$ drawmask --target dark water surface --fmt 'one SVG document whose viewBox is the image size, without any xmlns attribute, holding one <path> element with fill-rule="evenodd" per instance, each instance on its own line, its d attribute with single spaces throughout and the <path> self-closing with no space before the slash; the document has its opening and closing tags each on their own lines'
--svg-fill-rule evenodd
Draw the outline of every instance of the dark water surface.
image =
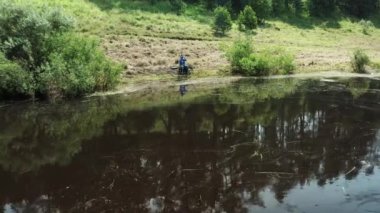
<svg viewBox="0 0 380 213">
<path fill-rule="evenodd" d="M 380 212 L 380 80 L 359 78 L 349 79 L 312 79 L 242 80 L 229 84 L 183 85 L 161 89 L 157 88 L 133 94 L 89 98 L 85 100 L 53 104 L 41 103 L 0 103 L 0 210 L 7 212 L 266 212 Z"/>
</svg>

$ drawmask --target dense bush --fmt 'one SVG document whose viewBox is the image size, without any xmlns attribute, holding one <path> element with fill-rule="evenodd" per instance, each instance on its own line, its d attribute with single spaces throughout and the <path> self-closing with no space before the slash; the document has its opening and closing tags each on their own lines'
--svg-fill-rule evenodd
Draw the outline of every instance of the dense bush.
<svg viewBox="0 0 380 213">
<path fill-rule="evenodd" d="M 213 27 L 216 34 L 226 35 L 225 34 L 226 32 L 232 29 L 232 22 L 230 13 L 229 12 L 226 8 L 222 7 L 217 7 L 214 12 L 215 14 L 214 25 Z"/>
<path fill-rule="evenodd" d="M 19 96 L 22 97 L 29 94 L 33 94 L 33 79 L 30 73 L 23 70 L 22 67 L 15 63 L 10 61 L 5 58 L 4 54 L 0 53 L 0 99 L 3 97 Z"/>
<path fill-rule="evenodd" d="M 240 41 L 236 41 L 229 50 L 227 54 L 229 60 L 231 64 L 232 71 L 237 73 L 242 69 L 240 61 L 241 59 L 249 57 L 253 52 L 253 48 L 251 44 L 251 41 L 247 40 L 238 40 Z"/>
<path fill-rule="evenodd" d="M 120 67 L 110 61 L 106 58 L 104 54 L 99 48 L 99 44 L 95 40 L 68 33 L 53 38 L 48 41 L 47 48 L 49 51 L 48 61 L 40 67 L 38 77 L 39 93 L 46 94 L 52 93 L 65 96 L 78 96 L 98 90 L 103 90 L 111 88 L 116 84 L 121 70 Z"/>
<path fill-rule="evenodd" d="M 231 63 L 232 69 L 234 73 L 239 74 L 250 76 L 258 76 L 278 74 L 289 74 L 295 69 L 294 60 L 293 56 L 280 49 L 270 50 L 266 50 L 259 52 L 254 52 L 252 47 L 249 41 L 237 41 L 230 50 L 228 55 Z"/>
<path fill-rule="evenodd" d="M 22 65 L 24 69 L 30 70 L 34 70 L 46 60 L 46 54 L 44 51 L 44 47 L 46 39 L 58 33 L 61 33 L 72 29 L 74 22 L 72 18 L 63 14 L 62 10 L 56 9 L 47 10 L 39 12 L 30 7 L 24 6 L 20 6 L 2 1 L 0 1 L 0 45 L 1 49 L 9 59 L 16 60 Z"/>
<path fill-rule="evenodd" d="M 75 35 L 72 31 L 74 23 L 73 19 L 69 16 L 65 15 L 62 10 L 53 8 L 45 8 L 42 10 L 38 10 L 32 7 L 21 6 L 0 0 L 0 45 L 2 54 L 0 60 L 0 96 L 39 95 L 44 97 L 59 96 L 78 96 L 98 90 L 109 89 L 115 85 L 119 76 L 121 69 L 105 57 L 104 53 L 99 47 L 99 43 L 91 39 Z"/>
<path fill-rule="evenodd" d="M 256 14 L 250 6 L 246 6 L 243 11 L 239 14 L 238 20 L 239 30 L 242 31 L 247 30 L 251 30 L 257 28 L 257 19 Z"/>
<path fill-rule="evenodd" d="M 363 50 L 356 50 L 353 54 L 353 56 L 351 60 L 351 64 L 354 72 L 359 73 L 365 73 L 366 71 L 365 66 L 368 65 L 369 65 L 370 61 L 368 55 L 367 56 Z"/>
</svg>

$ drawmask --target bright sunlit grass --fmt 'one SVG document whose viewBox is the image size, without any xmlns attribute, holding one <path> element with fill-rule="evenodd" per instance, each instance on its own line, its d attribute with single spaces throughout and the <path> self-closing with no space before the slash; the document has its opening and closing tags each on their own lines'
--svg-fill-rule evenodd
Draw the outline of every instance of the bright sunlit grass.
<svg viewBox="0 0 380 213">
<path fill-rule="evenodd" d="M 199 6 L 188 5 L 181 16 L 172 12 L 169 2 L 161 2 L 154 4 L 143 1 L 93 0 L 16 0 L 17 2 L 33 6 L 42 7 L 46 5 L 62 7 L 77 18 L 77 31 L 87 34 L 96 35 L 102 37 L 125 35 L 192 40 L 211 40 L 222 41 L 228 45 L 234 40 L 247 36 L 238 31 L 236 26 L 224 37 L 215 37 L 212 31 L 212 13 Z M 273 47 L 281 47 L 296 55 L 297 61 L 301 66 L 299 70 L 307 70 L 310 64 L 314 64 L 311 71 L 317 70 L 348 69 L 347 63 L 353 51 L 358 48 L 362 49 L 375 61 L 380 61 L 380 29 L 375 27 L 366 28 L 360 24 L 360 20 L 352 20 L 344 18 L 333 20 L 321 20 L 310 18 L 301 18 L 292 17 L 280 19 L 269 20 L 264 28 L 256 29 L 252 36 L 254 45 L 258 50 Z M 379 26 L 379 19 L 373 18 L 374 26 Z"/>
</svg>

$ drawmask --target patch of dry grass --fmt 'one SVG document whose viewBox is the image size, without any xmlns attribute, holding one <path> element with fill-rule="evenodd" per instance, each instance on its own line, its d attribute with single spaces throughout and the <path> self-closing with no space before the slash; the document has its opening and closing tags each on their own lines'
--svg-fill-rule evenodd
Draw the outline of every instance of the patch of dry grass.
<svg viewBox="0 0 380 213">
<path fill-rule="evenodd" d="M 178 58 L 181 53 L 185 54 L 188 60 L 189 64 L 197 70 L 218 70 L 228 64 L 223 52 L 219 48 L 219 42 L 215 41 L 204 41 L 182 40 L 178 40 L 159 38 L 116 36 L 118 37 L 106 38 L 104 40 L 104 46 L 109 56 L 121 62 L 128 64 L 128 72 L 131 74 L 140 73 L 162 73 L 176 73 L 177 62 Z"/>
</svg>

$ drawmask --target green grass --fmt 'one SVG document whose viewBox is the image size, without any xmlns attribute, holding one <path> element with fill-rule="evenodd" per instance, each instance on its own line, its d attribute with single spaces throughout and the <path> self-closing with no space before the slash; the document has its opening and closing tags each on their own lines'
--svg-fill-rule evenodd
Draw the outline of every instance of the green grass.
<svg viewBox="0 0 380 213">
<path fill-rule="evenodd" d="M 162 38 L 197 40 L 215 40 L 226 46 L 231 45 L 233 41 L 247 35 L 238 31 L 236 24 L 233 29 L 226 37 L 214 37 L 211 26 L 212 13 L 198 6 L 188 5 L 182 15 L 178 16 L 172 11 L 170 6 L 166 1 L 153 5 L 147 1 L 94 0 L 14 0 L 21 3 L 37 6 L 49 5 L 63 7 L 77 18 L 77 30 L 85 34 L 96 35 L 106 39 L 112 36 L 124 35 L 135 36 L 144 36 Z M 308 72 L 326 70 L 350 70 L 350 57 L 354 49 L 362 49 L 369 55 L 370 59 L 376 61 L 380 61 L 380 28 L 380 17 L 372 17 L 373 27 L 369 28 L 368 33 L 363 33 L 363 26 L 359 24 L 359 20 L 353 20 L 341 17 L 335 19 L 323 20 L 308 18 L 282 17 L 284 18 L 269 20 L 266 27 L 255 30 L 252 41 L 257 50 L 276 47 L 285 49 L 296 56 L 296 62 L 298 66 L 297 72 Z"/>
<path fill-rule="evenodd" d="M 371 63 L 371 66 L 378 71 L 380 71 L 380 60 L 376 61 L 372 61 Z"/>
<path fill-rule="evenodd" d="M 120 1 L 106 1 L 99 0 L 95 1 L 79 0 L 51 0 L 47 2 L 42 0 L 15 0 L 22 4 L 28 4 L 39 7 L 49 6 L 62 7 L 77 18 L 77 23 L 78 31 L 85 33 L 101 36 L 112 35 L 132 35 L 171 38 L 184 39 L 211 40 L 213 36 L 212 31 L 210 26 L 211 14 L 202 8 L 193 6 L 187 6 L 184 14 L 179 16 L 171 12 L 169 4 L 164 2 L 157 5 L 152 5 L 149 3 L 135 1 L 120 3 Z"/>
</svg>

